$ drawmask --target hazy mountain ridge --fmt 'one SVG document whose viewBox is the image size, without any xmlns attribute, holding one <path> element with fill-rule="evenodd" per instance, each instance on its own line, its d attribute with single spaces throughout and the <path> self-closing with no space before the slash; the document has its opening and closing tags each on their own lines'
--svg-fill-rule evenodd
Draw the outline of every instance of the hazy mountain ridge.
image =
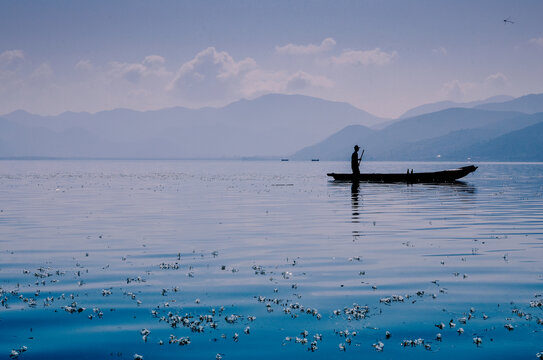
<svg viewBox="0 0 543 360">
<path fill-rule="evenodd" d="M 49 156 L 58 157 L 199 158 L 220 158 L 250 156 L 278 156 L 294 152 L 304 146 L 321 140 L 346 126 L 353 124 L 377 125 L 389 120 L 377 117 L 346 103 L 329 101 L 300 95 L 285 95 L 271 94 L 252 100 L 241 100 L 221 108 L 188 109 L 180 107 L 142 112 L 124 109 L 119 109 L 92 114 L 67 112 L 56 116 L 41 116 L 18 111 L 3 116 L 18 129 L 9 135 L 5 132 L 0 133 L 0 157 Z M 24 145 L 32 138 L 32 146 Z"/>
<path fill-rule="evenodd" d="M 540 122 L 522 129 L 510 132 L 490 140 L 478 143 L 473 145 L 458 156 L 468 153 L 475 154 L 474 159 L 482 161 L 487 160 L 512 161 L 543 161 L 543 113 L 539 113 Z"/>
<path fill-rule="evenodd" d="M 501 102 L 490 103 L 479 105 L 475 108 L 487 110 L 506 111 L 516 111 L 523 112 L 528 114 L 532 114 L 540 112 L 543 112 L 543 94 L 530 94 L 509 101 Z"/>
<path fill-rule="evenodd" d="M 303 149 L 291 156 L 296 159 L 305 160 L 311 157 L 318 157 L 324 160 L 348 160 L 353 145 L 357 144 L 366 149 L 365 160 L 453 160 L 464 161 L 468 159 L 507 160 L 497 153 L 493 157 L 491 152 L 486 152 L 483 158 L 482 148 L 483 144 L 490 144 L 499 137 L 506 138 L 508 134 L 531 126 L 543 122 L 543 113 L 529 115 L 516 112 L 493 111 L 474 109 L 449 109 L 431 114 L 427 114 L 397 122 L 382 130 L 368 132 L 367 130 L 359 127 L 349 127 L 331 136 L 322 142 Z M 543 149 L 543 143 L 541 139 L 531 137 L 521 140 L 523 132 L 514 139 L 525 144 L 534 143 L 525 147 L 532 149 L 536 148 Z M 525 161 L 536 161 L 539 155 L 525 150 L 524 155 L 514 156 L 515 150 L 513 146 L 509 157 Z"/>
<path fill-rule="evenodd" d="M 68 112 L 55 116 L 41 116 L 17 111 L 0 118 L 0 158 L 32 157 L 79 158 L 208 158 L 275 157 L 291 155 L 292 159 L 348 160 L 354 143 L 366 149 L 365 160 L 464 160 L 468 159 L 537 161 L 543 146 L 541 140 L 523 129 L 541 130 L 536 125 L 543 121 L 543 94 L 526 96 L 499 103 L 487 103 L 469 108 L 451 108 L 398 120 L 382 119 L 347 104 L 298 95 L 268 95 L 252 100 L 241 100 L 221 108 L 190 109 L 181 107 L 142 112 L 125 109 L 117 109 L 93 114 Z M 507 140 L 508 136 L 518 142 L 516 148 L 514 142 Z M 506 153 L 500 151 L 504 147 L 508 149 Z M 540 108 L 541 112 L 529 115 Z M 492 110 L 483 107 L 498 108 Z"/>
<path fill-rule="evenodd" d="M 407 111 L 400 116 L 399 119 L 403 119 L 443 110 L 450 108 L 472 108 L 481 105 L 489 103 L 498 103 L 507 101 L 515 99 L 514 97 L 505 95 L 498 95 L 482 100 L 467 102 L 439 101 L 435 103 L 425 104 L 418 106 Z"/>
</svg>

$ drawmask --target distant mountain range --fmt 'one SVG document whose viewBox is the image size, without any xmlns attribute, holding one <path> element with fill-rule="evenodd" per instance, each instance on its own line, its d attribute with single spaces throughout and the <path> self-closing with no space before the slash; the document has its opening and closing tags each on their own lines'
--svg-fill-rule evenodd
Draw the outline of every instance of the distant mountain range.
<svg viewBox="0 0 543 360">
<path fill-rule="evenodd" d="M 450 108 L 472 108 L 477 106 L 486 104 L 491 103 L 499 103 L 515 99 L 511 96 L 502 95 L 498 95 L 484 100 L 478 101 L 466 102 L 462 103 L 449 101 L 444 101 L 418 106 L 409 110 L 400 116 L 399 119 L 403 119 L 443 110 Z"/>
<path fill-rule="evenodd" d="M 451 160 L 542 161 L 543 145 L 543 94 L 529 95 L 514 99 L 506 96 L 495 97 L 483 101 L 459 104 L 446 102 L 424 105 L 411 110 L 398 119 L 382 119 L 348 104 L 299 95 L 283 95 L 271 94 L 252 100 L 242 100 L 220 108 L 189 109 L 180 107 L 146 112 L 120 109 L 91 114 L 67 112 L 56 116 L 41 116 L 18 111 L 0 117 L 0 158 L 165 158 L 240 158 L 244 157 L 267 158 L 287 157 L 294 159 L 348 160 L 355 143 L 366 149 L 364 158 L 370 160 Z"/>
<path fill-rule="evenodd" d="M 541 132 L 543 121 L 543 94 L 527 96 L 499 103 L 490 103 L 480 104 L 472 108 L 453 108 L 434 112 L 399 120 L 381 130 L 377 130 L 362 126 L 348 126 L 323 141 L 294 153 L 291 158 L 303 160 L 317 157 L 323 160 L 344 160 L 348 158 L 355 143 L 366 149 L 364 158 L 370 160 L 452 160 L 463 161 L 468 160 L 523 161 L 543 161 L 543 138 Z"/>
<path fill-rule="evenodd" d="M 531 114 L 539 112 L 543 112 L 543 94 L 532 94 L 524 96 L 518 98 L 503 102 L 498 102 L 486 103 L 476 106 L 476 108 L 481 109 L 503 111 L 517 111 L 525 113 Z"/>
<path fill-rule="evenodd" d="M 190 109 L 181 107 L 143 112 L 121 109 L 92 114 L 67 112 L 56 116 L 41 116 L 18 111 L 0 117 L 0 157 L 115 158 L 231 158 L 249 156 L 270 157 L 292 153 L 304 146 L 322 140 L 331 134 L 351 124 L 363 124 L 370 127 L 377 127 L 389 121 L 370 114 L 346 103 L 334 102 L 301 95 L 275 95 L 263 96 L 253 100 L 242 100 L 221 108 Z"/>
</svg>

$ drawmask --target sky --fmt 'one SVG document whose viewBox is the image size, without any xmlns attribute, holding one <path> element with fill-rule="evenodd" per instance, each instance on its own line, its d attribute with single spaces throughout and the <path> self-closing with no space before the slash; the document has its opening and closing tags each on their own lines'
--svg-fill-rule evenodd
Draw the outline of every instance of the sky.
<svg viewBox="0 0 543 360">
<path fill-rule="evenodd" d="M 178 106 L 194 108 L 225 105 L 243 98 L 250 99 L 270 93 L 300 94 L 349 103 L 378 116 L 393 118 L 415 106 L 445 100 L 466 102 L 503 94 L 517 97 L 531 93 L 543 93 L 543 0 L 503 1 L 498 0 L 412 1 L 397 0 L 313 1 L 159 1 L 120 0 L 112 1 L 0 0 L 0 115 L 21 109 L 37 114 L 52 115 L 68 111 L 96 112 L 118 108 L 149 110 Z"/>
</svg>

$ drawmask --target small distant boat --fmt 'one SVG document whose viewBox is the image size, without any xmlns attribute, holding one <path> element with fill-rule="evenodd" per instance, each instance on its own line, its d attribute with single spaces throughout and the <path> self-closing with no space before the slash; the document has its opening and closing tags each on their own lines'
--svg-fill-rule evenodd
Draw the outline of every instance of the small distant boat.
<svg viewBox="0 0 543 360">
<path fill-rule="evenodd" d="M 403 173 L 362 173 L 357 175 L 350 173 L 328 173 L 327 175 L 332 177 L 336 180 L 341 181 L 381 182 L 382 183 L 451 183 L 475 171 L 477 167 L 473 165 L 436 172 L 429 172 L 413 173 L 409 172 Z"/>
<path fill-rule="evenodd" d="M 282 158 L 281 161 L 289 161 L 289 159 L 287 158 Z"/>
<path fill-rule="evenodd" d="M 320 161 L 319 160 L 318 158 L 314 158 L 312 159 L 311 160 L 311 161 L 316 162 Z"/>
</svg>

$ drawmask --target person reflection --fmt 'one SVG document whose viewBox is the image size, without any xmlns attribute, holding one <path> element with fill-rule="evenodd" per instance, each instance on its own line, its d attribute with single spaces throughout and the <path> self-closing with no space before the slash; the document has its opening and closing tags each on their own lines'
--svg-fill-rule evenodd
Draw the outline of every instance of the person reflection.
<svg viewBox="0 0 543 360">
<path fill-rule="evenodd" d="M 351 187 L 351 194 L 352 216 L 352 222 L 355 223 L 359 223 L 359 185 L 360 185 L 358 181 L 353 181 Z"/>
</svg>

